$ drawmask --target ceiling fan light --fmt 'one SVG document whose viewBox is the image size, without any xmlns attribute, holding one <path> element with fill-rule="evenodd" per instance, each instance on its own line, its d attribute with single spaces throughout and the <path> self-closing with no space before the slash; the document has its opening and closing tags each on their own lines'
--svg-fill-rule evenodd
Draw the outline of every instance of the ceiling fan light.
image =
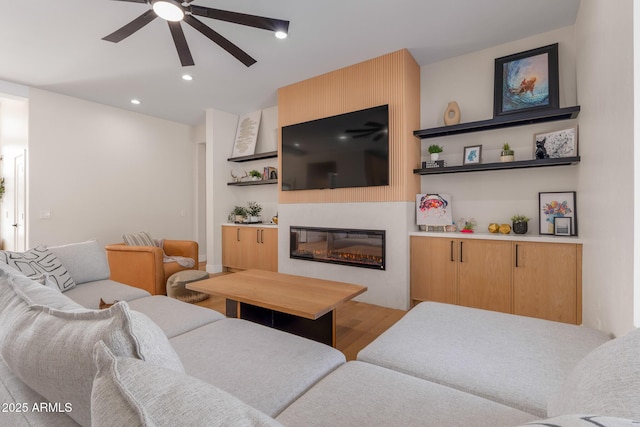
<svg viewBox="0 0 640 427">
<path fill-rule="evenodd" d="M 184 11 L 180 4 L 176 1 L 172 0 L 154 0 L 153 3 L 153 10 L 159 17 L 168 21 L 176 22 L 181 21 L 184 17 Z"/>
<path fill-rule="evenodd" d="M 286 32 L 282 31 L 276 31 L 275 33 L 275 37 L 279 39 L 284 39 L 288 36 Z"/>
</svg>

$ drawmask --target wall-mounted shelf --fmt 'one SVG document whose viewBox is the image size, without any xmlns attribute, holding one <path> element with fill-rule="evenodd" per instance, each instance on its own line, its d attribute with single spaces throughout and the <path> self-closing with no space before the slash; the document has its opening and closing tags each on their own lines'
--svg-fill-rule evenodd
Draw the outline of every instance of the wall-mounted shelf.
<svg viewBox="0 0 640 427">
<path fill-rule="evenodd" d="M 269 152 L 259 153 L 251 155 L 232 158 L 228 158 L 227 161 L 234 162 L 244 162 L 264 159 L 275 158 L 279 155 L 277 151 L 271 151 Z"/>
<path fill-rule="evenodd" d="M 456 173 L 482 171 L 529 168 L 540 167 L 559 166 L 574 165 L 580 163 L 580 156 L 572 157 L 543 159 L 508 162 L 503 162 L 461 165 L 457 166 L 442 167 L 418 169 L 414 169 L 414 174 L 426 175 L 437 174 Z"/>
<path fill-rule="evenodd" d="M 245 186 L 260 185 L 273 184 L 277 184 L 278 180 L 276 179 L 269 179 L 265 180 L 250 181 L 234 182 L 228 182 L 227 185 L 232 186 Z"/>
<path fill-rule="evenodd" d="M 562 120 L 573 119 L 577 117 L 580 111 L 580 106 L 574 106 L 550 110 L 546 110 L 509 114 L 511 115 L 500 116 L 487 120 L 440 127 L 414 131 L 414 136 L 424 139 L 475 132 L 532 124 Z"/>
</svg>

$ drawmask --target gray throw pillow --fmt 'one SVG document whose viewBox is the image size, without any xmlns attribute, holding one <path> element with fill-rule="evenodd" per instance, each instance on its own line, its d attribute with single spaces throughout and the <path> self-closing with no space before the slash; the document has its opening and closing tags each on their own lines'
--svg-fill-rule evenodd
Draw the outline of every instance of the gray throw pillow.
<svg viewBox="0 0 640 427">
<path fill-rule="evenodd" d="M 149 233 L 145 232 L 137 232 L 139 233 L 123 234 L 122 238 L 123 238 L 125 244 L 129 246 L 155 246 L 155 243 Z"/>
<path fill-rule="evenodd" d="M 44 273 L 48 274 L 53 281 L 55 281 L 60 291 L 64 292 L 74 287 L 75 283 L 66 269 L 55 255 L 43 246 L 38 246 L 25 252 L 0 251 L 0 262 L 15 268 L 28 277 L 37 277 Z"/>
<path fill-rule="evenodd" d="M 110 275 L 110 270 L 105 250 L 99 243 L 95 239 L 83 242 L 51 247 L 48 248 L 61 262 L 65 266 L 73 280 L 78 284 L 109 279 Z"/>
<path fill-rule="evenodd" d="M 104 342 L 98 342 L 94 348 L 94 360 L 97 371 L 91 395 L 91 418 L 93 427 L 132 426 L 182 426 L 199 427 L 232 426 L 236 427 L 249 426 L 283 426 L 275 420 L 224 391 L 212 385 L 184 374 L 162 368 L 151 363 L 127 357 L 116 357 Z"/>
<path fill-rule="evenodd" d="M 184 372 L 182 363 L 160 328 L 143 314 L 131 311 L 125 302 L 118 303 L 106 310 L 62 311 L 41 305 L 31 304 L 27 296 L 10 279 L 7 283 L 0 283 L 0 310 L 0 354 L 11 371 L 33 390 L 51 402 L 71 403 L 72 410 L 67 414 L 81 425 L 91 425 L 90 395 L 96 369 L 91 355 L 96 342 L 103 340 L 116 355 L 138 358 L 172 370 Z"/>
</svg>

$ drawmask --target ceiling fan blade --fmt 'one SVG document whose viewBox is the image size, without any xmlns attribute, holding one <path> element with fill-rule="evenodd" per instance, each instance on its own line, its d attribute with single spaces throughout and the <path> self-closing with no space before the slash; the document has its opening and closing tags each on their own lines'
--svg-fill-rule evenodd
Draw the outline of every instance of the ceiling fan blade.
<svg viewBox="0 0 640 427">
<path fill-rule="evenodd" d="M 115 43 L 117 43 L 126 38 L 140 29 L 155 19 L 158 16 L 150 9 L 132 21 L 114 32 L 103 38 L 103 40 L 109 41 Z"/>
<path fill-rule="evenodd" d="M 180 22 L 175 22 L 167 21 L 176 47 L 182 66 L 190 66 L 195 65 L 189 48 L 183 31 Z"/>
<path fill-rule="evenodd" d="M 193 5 L 189 6 L 191 13 L 195 15 L 209 18 L 262 29 L 274 31 L 282 31 L 288 34 L 289 21 L 252 15 L 216 9 Z"/>
<path fill-rule="evenodd" d="M 245 65 L 245 66 L 249 67 L 257 61 L 237 46 L 221 35 L 197 19 L 192 16 L 187 14 L 184 18 L 184 21 L 224 49 Z"/>
</svg>

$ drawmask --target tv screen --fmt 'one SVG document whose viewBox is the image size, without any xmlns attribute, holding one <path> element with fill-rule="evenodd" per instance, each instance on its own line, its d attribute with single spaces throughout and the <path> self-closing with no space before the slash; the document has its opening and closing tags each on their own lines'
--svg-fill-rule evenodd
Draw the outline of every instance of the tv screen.
<svg viewBox="0 0 640 427">
<path fill-rule="evenodd" d="M 388 104 L 358 111 L 282 127 L 282 165 L 281 176 L 282 190 L 300 190 L 376 186 L 389 185 L 389 123 Z"/>
</svg>

